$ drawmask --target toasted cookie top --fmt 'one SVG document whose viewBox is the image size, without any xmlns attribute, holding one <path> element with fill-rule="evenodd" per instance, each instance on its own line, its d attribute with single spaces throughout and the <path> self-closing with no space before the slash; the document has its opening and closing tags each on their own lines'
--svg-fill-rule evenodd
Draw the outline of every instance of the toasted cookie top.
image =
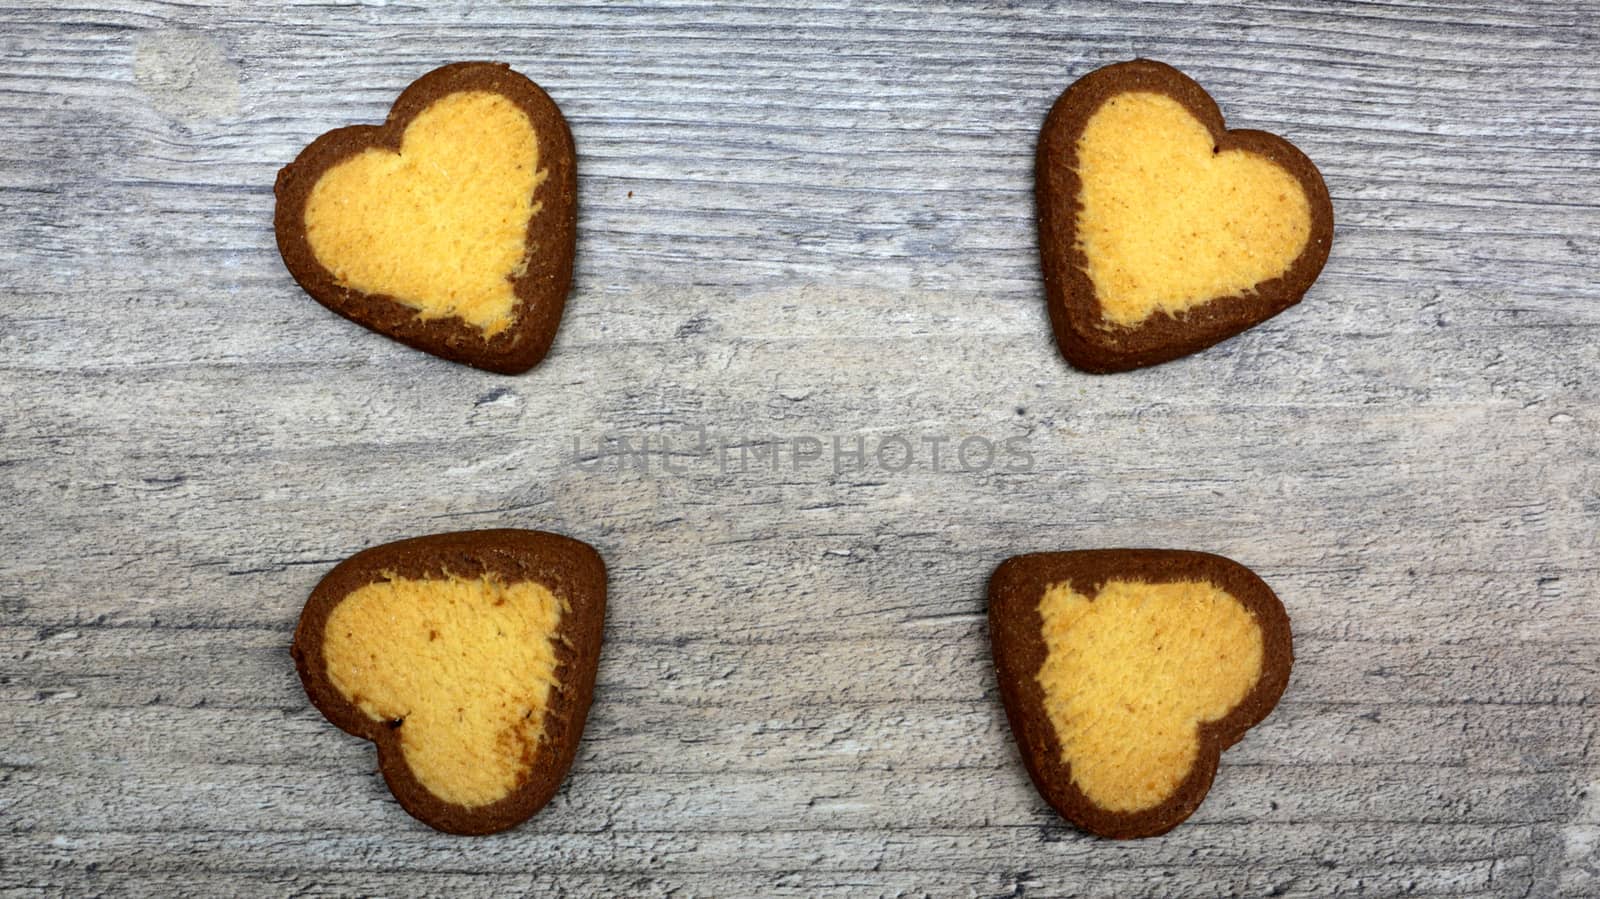
<svg viewBox="0 0 1600 899">
<path fill-rule="evenodd" d="M 310 700 L 334 725 L 378 744 L 380 771 L 405 810 L 436 829 L 465 834 L 490 833 L 516 825 L 538 811 L 556 791 L 574 757 L 592 694 L 604 616 L 605 568 L 598 555 L 585 544 L 557 535 L 532 531 L 498 530 L 435 535 L 373 547 L 339 564 L 317 585 L 303 610 L 291 651 Z"/>
<path fill-rule="evenodd" d="M 1294 175 L 1270 159 L 1242 149 L 1216 150 L 1210 130 L 1167 93 L 1130 91 L 1111 96 L 1089 116 L 1076 143 L 1077 169 L 1081 183 L 1076 235 L 1104 319 L 1119 326 L 1136 326 L 1158 312 L 1177 314 L 1218 298 L 1243 293 L 1287 270 L 1303 250 L 1311 232 L 1311 206 Z"/>
<path fill-rule="evenodd" d="M 538 210 L 537 189 L 549 171 L 539 169 L 539 138 L 527 115 L 502 93 L 467 89 L 442 96 L 420 111 L 404 129 L 398 150 L 370 147 L 330 167 L 314 182 L 303 213 L 308 241 L 318 262 L 331 272 L 339 285 L 373 295 L 386 295 L 419 312 L 424 319 L 454 316 L 492 337 L 509 327 L 515 310 L 514 280 L 527 264 L 526 236 L 530 220 Z"/>
<path fill-rule="evenodd" d="M 1203 89 L 1169 65 L 1137 59 L 1094 71 L 1069 87 L 1056 102 L 1040 136 L 1037 177 L 1040 246 L 1051 317 L 1061 351 L 1070 362 L 1089 371 L 1117 371 L 1167 361 L 1223 340 L 1298 302 L 1322 268 L 1332 242 L 1332 212 L 1325 185 L 1312 162 L 1286 141 L 1262 131 L 1227 131 L 1217 107 Z"/>
<path fill-rule="evenodd" d="M 464 364 L 506 373 L 525 371 L 542 359 L 555 335 L 571 278 L 576 222 L 576 159 L 570 132 L 554 102 L 534 83 L 500 63 L 457 63 L 429 72 L 401 93 L 383 126 L 350 126 L 323 134 L 278 174 L 275 223 L 280 251 L 293 277 L 319 302 L 342 315 L 404 343 Z"/>
<path fill-rule="evenodd" d="M 1269 713 L 1285 687 L 1293 658 L 1287 614 L 1268 586 L 1240 564 L 1206 553 L 1154 550 L 1103 550 L 1018 556 L 1000 565 L 990 583 L 990 637 L 1007 713 L 1030 775 L 1046 800 L 1063 816 L 1085 830 L 1116 838 L 1156 835 L 1176 826 L 1199 806 L 1210 786 L 1221 752 Z"/>
<path fill-rule="evenodd" d="M 398 732 L 401 752 L 420 784 L 443 801 L 466 807 L 484 806 L 504 798 L 528 778 L 541 738 L 550 691 L 558 688 L 556 642 L 565 603 L 542 584 L 530 581 L 507 583 L 494 574 L 470 579 L 447 574 L 436 579 L 388 578 L 357 588 L 333 608 L 324 626 L 322 653 L 329 679 L 342 696 L 375 722 L 385 722 Z"/>
<path fill-rule="evenodd" d="M 1260 625 L 1239 601 L 1209 581 L 1190 580 L 1162 583 L 1112 579 L 1091 595 L 1076 591 L 1069 580 L 1048 587 L 1038 605 L 1047 655 L 1036 677 L 1044 694 L 1044 705 L 1075 784 L 1093 804 L 1118 813 L 1154 808 L 1172 796 L 1195 764 L 1200 742 L 1198 725 L 1221 720 L 1252 690 L 1262 674 L 1263 643 Z"/>
</svg>

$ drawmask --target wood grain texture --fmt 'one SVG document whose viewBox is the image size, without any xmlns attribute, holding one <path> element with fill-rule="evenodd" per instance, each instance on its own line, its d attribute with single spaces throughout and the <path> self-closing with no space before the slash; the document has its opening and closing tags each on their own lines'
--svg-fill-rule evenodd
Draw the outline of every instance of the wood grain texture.
<svg viewBox="0 0 1600 899">
<path fill-rule="evenodd" d="M 662 4 L 259 4 L 0 1 L 0 547 L 0 890 L 8 893 L 760 895 L 1593 895 L 1600 891 L 1600 285 L 1600 5 L 1564 0 L 1483 8 L 1471 2 Z M 491 525 L 559 530 L 597 546 L 612 570 L 611 604 L 595 706 L 567 786 L 524 828 L 472 842 L 433 833 L 402 814 L 376 776 L 371 747 L 328 726 L 302 695 L 286 650 L 303 598 L 333 562 L 367 545 L 422 533 Z M 576 286 L 552 353 L 532 374 L 508 379 L 430 359 L 335 318 L 296 289 L 273 248 L 271 184 L 276 170 L 328 127 L 380 120 L 399 89 L 438 63 L 475 58 L 506 60 L 548 89 L 572 123 L 583 170 Z M 1103 379 L 1075 373 L 1056 357 L 1041 296 L 1031 198 L 1034 139 L 1052 100 L 1078 74 L 1139 54 L 1173 63 L 1211 90 L 1233 126 L 1277 130 L 1319 163 L 1340 222 L 1331 262 L 1302 305 L 1226 344 L 1171 365 Z M 998 560 L 1021 552 L 1126 545 L 1207 549 L 1244 561 L 1274 586 L 1294 620 L 1298 663 L 1282 705 L 1223 760 L 1213 792 L 1189 823 L 1162 838 L 1117 845 L 1073 832 L 1032 791 L 1005 728 L 983 633 L 983 584 Z M 731 472 L 680 454 L 681 473 L 575 464 L 606 433 L 683 443 L 700 426 L 717 440 L 1025 437 L 1033 471 L 843 470 L 824 462 Z"/>
</svg>

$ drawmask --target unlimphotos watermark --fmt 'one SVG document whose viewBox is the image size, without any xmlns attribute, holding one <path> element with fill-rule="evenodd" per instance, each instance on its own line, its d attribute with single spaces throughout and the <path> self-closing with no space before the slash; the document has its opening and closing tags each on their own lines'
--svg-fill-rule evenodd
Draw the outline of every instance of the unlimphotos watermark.
<svg viewBox="0 0 1600 899">
<path fill-rule="evenodd" d="M 571 464 L 584 471 L 628 472 L 669 476 L 712 471 L 723 474 L 760 473 L 830 472 L 835 475 L 873 472 L 897 474 L 914 470 L 935 473 L 1032 472 L 1034 461 L 1026 436 L 989 437 L 973 434 L 806 434 L 790 436 L 713 435 L 704 426 L 672 434 L 662 433 L 605 434 L 589 439 L 574 436 Z"/>
</svg>

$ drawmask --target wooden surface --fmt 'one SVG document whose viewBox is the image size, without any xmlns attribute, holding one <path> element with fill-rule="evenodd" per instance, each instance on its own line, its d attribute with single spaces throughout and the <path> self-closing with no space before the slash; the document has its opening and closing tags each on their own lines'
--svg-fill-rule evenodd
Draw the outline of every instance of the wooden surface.
<svg viewBox="0 0 1600 899">
<path fill-rule="evenodd" d="M 19 893 L 560 893 L 633 895 L 1595 895 L 1600 892 L 1600 402 L 1600 33 L 1596 3 L 1176 3 L 673 4 L 186 4 L 73 0 L 0 9 L 0 852 L 0 888 Z M 446 838 L 405 817 L 376 777 L 372 746 L 334 730 L 305 701 L 286 649 L 309 588 L 337 560 L 369 544 L 434 531 L 491 526 L 551 528 L 596 544 L 612 569 L 611 615 L 589 731 L 563 793 L 529 825 L 491 839 Z M 402 348 L 333 317 L 294 287 L 270 232 L 274 172 L 324 129 L 381 118 L 398 90 L 435 64 L 472 57 L 507 60 L 545 86 L 569 116 L 582 158 L 578 278 L 563 328 L 545 365 L 516 379 L 474 372 Z M 1077 75 L 1138 54 L 1177 64 L 1213 91 L 1233 125 L 1279 130 L 1320 163 L 1334 198 L 1339 232 L 1325 275 L 1298 308 L 1202 356 L 1125 376 L 1085 377 L 1058 361 L 1041 301 L 1031 197 L 1034 138 L 1051 101 Z M 1275 586 L 1293 617 L 1299 661 L 1283 704 L 1225 758 L 1212 795 L 1190 822 L 1164 838 L 1120 844 L 1084 837 L 1053 816 L 1027 783 L 1000 711 L 985 638 L 983 585 L 999 560 L 1022 551 L 1123 545 L 1212 549 L 1249 564 Z M 606 433 L 673 441 L 702 426 L 714 440 L 1026 437 L 1032 472 L 834 471 L 830 462 L 739 471 L 679 455 L 681 473 L 575 465 Z"/>
</svg>

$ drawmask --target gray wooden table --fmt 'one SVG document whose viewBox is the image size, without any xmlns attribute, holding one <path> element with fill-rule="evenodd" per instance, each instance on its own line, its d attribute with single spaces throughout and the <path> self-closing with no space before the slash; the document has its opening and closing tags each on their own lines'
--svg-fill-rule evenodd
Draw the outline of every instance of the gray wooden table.
<svg viewBox="0 0 1600 899">
<path fill-rule="evenodd" d="M 830 895 L 1600 895 L 1600 285 L 1600 4 L 1554 0 L 1485 11 L 1470 3 L 885 3 L 765 8 L 743 3 L 257 5 L 86 0 L 22 6 L 0 3 L 0 815 L 0 890 L 30 893 Z M 307 591 L 337 559 L 400 536 L 491 525 L 557 529 L 601 548 L 613 574 L 607 642 L 583 749 L 560 796 L 527 826 L 489 839 L 447 838 L 404 816 L 376 776 L 371 746 L 334 730 L 306 703 L 286 649 Z M 398 90 L 437 63 L 503 59 L 542 83 L 567 112 L 582 156 L 577 286 L 551 357 L 529 375 L 507 379 L 433 360 L 335 318 L 295 288 L 277 256 L 270 224 L 274 172 L 324 129 L 381 118 Z M 1041 300 L 1031 202 L 1034 138 L 1055 94 L 1091 68 L 1138 54 L 1173 62 L 1210 88 L 1235 126 L 1277 129 L 1322 165 L 1339 219 L 1332 261 L 1302 306 L 1202 356 L 1123 376 L 1086 377 L 1057 359 Z M 1053 815 L 1028 785 L 999 707 L 986 644 L 983 586 L 995 563 L 1016 552 L 1123 545 L 1212 549 L 1250 564 L 1278 589 L 1294 620 L 1299 665 L 1278 711 L 1226 757 L 1212 795 L 1190 822 L 1164 838 L 1117 844 L 1080 835 Z M 965 438 L 1021 439 L 1033 469 L 960 471 L 949 451 Z M 585 464 L 608 435 L 672 447 L 672 468 Z M 822 459 L 723 465 L 717 448 L 818 441 Z M 832 438 L 866 441 L 867 466 L 833 465 Z M 687 452 L 702 427 L 712 454 Z"/>
</svg>

